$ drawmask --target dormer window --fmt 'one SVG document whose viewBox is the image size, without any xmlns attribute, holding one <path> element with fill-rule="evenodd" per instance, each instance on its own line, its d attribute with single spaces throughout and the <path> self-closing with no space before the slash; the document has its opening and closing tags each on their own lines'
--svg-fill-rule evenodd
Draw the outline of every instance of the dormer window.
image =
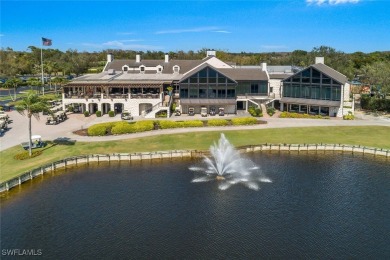
<svg viewBox="0 0 390 260">
<path fill-rule="evenodd" d="M 122 68 L 123 71 L 125 72 L 129 70 L 129 67 L 126 65 L 125 64 Z"/>
<path fill-rule="evenodd" d="M 164 68 L 160 65 L 159 65 L 155 68 L 157 68 L 157 73 L 161 74 L 163 69 Z"/>
<path fill-rule="evenodd" d="M 144 73 L 145 71 L 145 66 L 141 65 L 143 66 L 140 66 L 140 73 Z"/>
<path fill-rule="evenodd" d="M 176 66 L 173 66 L 173 72 L 175 73 L 179 73 L 180 67 L 178 65 L 174 65 Z"/>
</svg>

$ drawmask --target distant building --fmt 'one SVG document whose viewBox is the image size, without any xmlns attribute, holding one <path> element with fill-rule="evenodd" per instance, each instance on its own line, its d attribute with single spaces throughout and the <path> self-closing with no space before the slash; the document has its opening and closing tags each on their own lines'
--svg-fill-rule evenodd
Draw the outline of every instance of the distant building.
<svg viewBox="0 0 390 260">
<path fill-rule="evenodd" d="M 347 81 L 347 77 L 326 65 L 325 66 L 323 57 L 316 57 L 316 63 L 282 80 L 282 86 L 281 111 L 284 111 L 336 117 L 334 116 L 341 117 L 351 111 L 353 106 L 350 101 L 350 85 Z"/>
</svg>

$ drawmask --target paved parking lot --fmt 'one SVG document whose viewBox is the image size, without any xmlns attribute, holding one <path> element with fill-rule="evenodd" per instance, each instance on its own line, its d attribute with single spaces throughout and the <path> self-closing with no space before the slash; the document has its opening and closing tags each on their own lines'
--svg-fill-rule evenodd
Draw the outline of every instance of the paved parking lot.
<svg viewBox="0 0 390 260">
<path fill-rule="evenodd" d="M 137 138 L 146 136 L 166 134 L 187 133 L 190 131 L 225 131 L 241 129 L 252 129 L 273 128 L 296 127 L 319 126 L 348 126 L 375 125 L 390 126 L 390 118 L 385 116 L 372 116 L 357 112 L 356 115 L 357 120 L 349 121 L 333 118 L 329 120 L 311 119 L 291 119 L 269 118 L 261 118 L 269 123 L 252 126 L 228 127 L 217 127 L 182 129 L 170 129 L 116 136 L 96 137 L 79 136 L 72 133 L 73 131 L 85 128 L 93 124 L 110 121 L 120 121 L 120 115 L 111 118 L 106 115 L 98 118 L 94 115 L 85 118 L 83 114 L 69 114 L 67 120 L 57 125 L 46 125 L 46 116 L 42 115 L 39 121 L 32 117 L 32 135 L 42 135 L 43 140 L 53 140 L 60 137 L 66 137 L 78 141 L 99 141 L 116 140 L 132 138 Z M 28 141 L 28 120 L 26 116 L 21 115 L 15 111 L 8 112 L 12 122 L 8 125 L 9 129 L 2 134 L 0 138 L 0 150 L 4 150 L 16 145 L 20 145 L 20 143 Z M 191 116 L 184 115 L 180 116 L 172 116 L 171 120 L 205 119 L 199 115 Z M 236 115 L 228 115 L 222 118 L 230 118 Z M 135 117 L 135 120 L 144 119 Z M 217 116 L 214 118 L 221 118 Z"/>
</svg>

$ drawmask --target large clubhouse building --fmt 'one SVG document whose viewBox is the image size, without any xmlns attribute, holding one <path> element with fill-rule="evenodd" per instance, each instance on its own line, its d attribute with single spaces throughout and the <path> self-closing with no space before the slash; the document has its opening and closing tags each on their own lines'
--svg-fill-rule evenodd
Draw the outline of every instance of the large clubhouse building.
<svg viewBox="0 0 390 260">
<path fill-rule="evenodd" d="M 215 51 L 207 51 L 207 57 L 201 60 L 171 60 L 167 54 L 164 60 L 142 60 L 140 55 L 136 55 L 136 60 L 115 60 L 111 54 L 107 54 L 107 63 L 102 72 L 97 74 L 88 74 L 74 79 L 63 88 L 63 107 L 72 106 L 76 111 L 93 113 L 100 111 L 105 114 L 112 110 L 118 113 L 128 109 L 134 116 L 142 116 L 146 118 L 154 118 L 158 112 L 166 111 L 169 117 L 171 104 L 175 103 L 181 113 L 186 114 L 191 110 L 199 114 L 202 108 L 206 107 L 207 111 L 223 109 L 226 114 L 235 114 L 240 110 L 247 110 L 251 106 L 259 107 L 262 103 L 271 106 L 275 105 L 282 110 L 309 113 L 326 114 L 330 116 L 343 116 L 343 100 L 349 97 L 349 89 L 346 77 L 322 63 L 323 59 L 316 64 L 302 70 L 294 69 L 290 66 L 268 66 L 264 63 L 259 66 L 238 66 L 218 60 Z"/>
</svg>

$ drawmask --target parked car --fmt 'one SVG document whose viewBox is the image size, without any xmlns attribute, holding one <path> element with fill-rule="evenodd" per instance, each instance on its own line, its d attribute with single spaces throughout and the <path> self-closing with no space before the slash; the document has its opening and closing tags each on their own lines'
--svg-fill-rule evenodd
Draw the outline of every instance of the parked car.
<svg viewBox="0 0 390 260">
<path fill-rule="evenodd" d="M 193 107 L 190 107 L 188 110 L 188 115 L 190 116 L 194 116 L 195 115 L 195 111 Z"/>
<path fill-rule="evenodd" d="M 42 140 L 40 135 L 32 135 L 31 137 L 32 141 L 32 145 L 31 147 L 32 149 L 44 147 L 46 145 Z M 29 146 L 29 141 L 21 143 L 21 147 L 22 146 L 24 150 L 28 150 L 30 145 Z"/>
<path fill-rule="evenodd" d="M 133 120 L 133 116 L 132 116 L 130 111 L 128 110 L 123 110 L 121 114 L 121 119 L 124 120 Z"/>
<path fill-rule="evenodd" d="M 206 107 L 202 107 L 201 110 L 201 116 L 203 117 L 207 117 L 207 108 Z"/>
</svg>

